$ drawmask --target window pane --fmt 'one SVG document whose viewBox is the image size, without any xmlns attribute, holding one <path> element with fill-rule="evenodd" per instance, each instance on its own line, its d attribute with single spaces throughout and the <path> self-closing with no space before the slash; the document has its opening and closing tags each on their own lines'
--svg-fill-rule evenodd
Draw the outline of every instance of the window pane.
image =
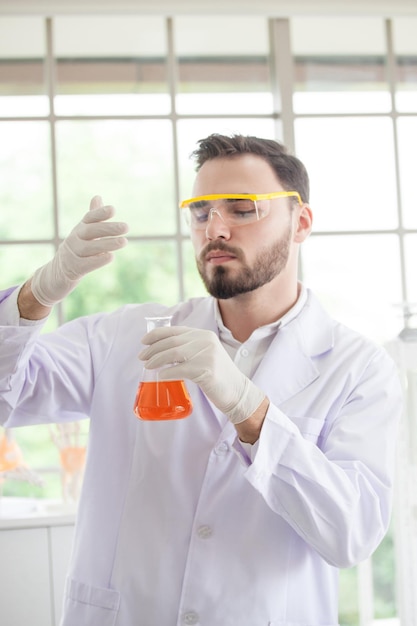
<svg viewBox="0 0 417 626">
<path fill-rule="evenodd" d="M 291 29 L 293 48 L 295 59 L 295 79 L 294 108 L 296 113 L 359 112 L 385 112 L 390 110 L 391 103 L 386 74 L 386 50 L 383 19 L 377 18 L 337 18 L 316 17 L 312 18 L 294 18 L 291 22 Z"/>
<path fill-rule="evenodd" d="M 313 289 L 327 310 L 338 320 L 359 331 L 377 341 L 384 342 L 397 336 L 403 326 L 400 304 L 402 300 L 401 288 L 399 250 L 397 238 L 393 235 L 364 235 L 354 236 L 343 235 L 339 236 L 313 236 L 303 244 L 302 253 L 303 278 L 306 284 Z"/>
<path fill-rule="evenodd" d="M 175 20 L 175 46 L 178 57 L 178 93 L 176 99 L 176 110 L 182 114 L 194 114 L 215 113 L 224 114 L 271 113 L 273 108 L 268 61 L 269 51 L 268 27 L 266 18 L 253 17 L 227 16 L 217 17 L 205 16 L 203 17 L 180 17 Z"/>
<path fill-rule="evenodd" d="M 396 57 L 396 107 L 399 112 L 417 112 L 417 42 L 416 38 L 417 24 L 417 18 L 409 16 L 405 18 L 398 18 L 393 21 L 393 28 L 394 50 Z"/>
<path fill-rule="evenodd" d="M 395 553 L 393 531 L 392 526 L 372 557 L 373 573 L 374 604 L 375 608 L 375 617 L 379 619 L 389 618 L 393 618 L 397 615 L 395 594 L 396 584 L 395 576 L 396 572 L 395 563 Z"/>
<path fill-rule="evenodd" d="M 101 195 L 104 202 L 116 206 L 117 219 L 128 222 L 130 227 L 130 235 L 173 234 L 176 228 L 177 210 L 174 189 L 173 153 L 170 122 L 165 120 L 150 120 L 144 121 L 122 120 L 86 121 L 60 121 L 57 125 L 58 180 L 60 204 L 60 232 L 65 235 L 78 223 L 87 210 L 92 196 Z"/>
<path fill-rule="evenodd" d="M 54 22 L 57 92 L 55 103 L 55 112 L 60 115 L 88 114 L 97 116 L 110 115 L 167 114 L 170 109 L 170 99 L 168 92 L 165 25 L 162 17 L 115 16 L 57 17 Z"/>
<path fill-rule="evenodd" d="M 2 121 L 0 125 L 0 170 L 1 174 L 0 195 L 0 240 L 21 239 L 48 238 L 53 235 L 52 192 L 51 177 L 51 165 L 49 141 L 49 126 L 43 122 L 8 122 Z"/>
<path fill-rule="evenodd" d="M 28 279 L 36 269 L 51 259 L 54 253 L 53 246 L 45 244 L 4 245 L 0 246 L 1 285 L 0 290 L 9 286 L 20 284 Z"/>
<path fill-rule="evenodd" d="M 400 169 L 400 175 L 402 202 L 403 220 L 405 228 L 417 228 L 417 191 L 415 182 L 416 178 L 415 155 L 415 139 L 417 131 L 417 117 L 412 117 L 400 118 L 398 120 L 398 138 Z"/>
<path fill-rule="evenodd" d="M 111 311 L 126 303 L 130 303 L 154 301 L 169 305 L 179 301 L 178 270 L 176 247 L 174 242 L 161 241 L 139 242 L 131 241 L 127 247 L 117 252 L 113 263 L 85 276 L 78 286 L 63 302 L 64 313 L 66 319 L 72 319 L 83 315 L 100 311 Z"/>
<path fill-rule="evenodd" d="M 8 17 L 2 16 L 0 23 L 0 116 L 40 116 L 49 114 L 49 103 L 46 94 L 45 69 L 45 36 L 43 19 L 32 17 Z"/>
<path fill-rule="evenodd" d="M 406 275 L 406 279 L 408 298 L 412 311 L 415 312 L 415 316 L 413 320 L 413 326 L 417 328 L 417 282 L 416 278 L 417 258 L 417 234 L 414 234 L 405 236 Z"/>
<path fill-rule="evenodd" d="M 304 162 L 310 175 L 311 187 L 311 204 L 314 210 L 314 231 L 326 231 L 386 229 L 396 228 L 398 221 L 392 122 L 387 118 L 346 118 L 300 119 L 296 120 L 296 155 Z"/>
<path fill-rule="evenodd" d="M 277 124 L 271 119 L 217 119 L 179 120 L 177 125 L 178 133 L 178 146 L 180 178 L 180 191 L 182 200 L 190 196 L 195 176 L 195 167 L 190 155 L 197 146 L 197 141 L 204 138 L 213 133 L 217 133 L 229 135 L 235 133 L 240 133 L 246 135 L 253 135 L 266 138 L 275 139 L 278 131 L 278 140 L 281 140 L 281 124 Z"/>
<path fill-rule="evenodd" d="M 359 612 L 357 588 L 358 588 L 358 581 L 357 568 L 353 567 L 354 568 L 341 569 L 339 576 L 339 618 L 340 626 L 356 626 L 359 622 Z"/>
</svg>

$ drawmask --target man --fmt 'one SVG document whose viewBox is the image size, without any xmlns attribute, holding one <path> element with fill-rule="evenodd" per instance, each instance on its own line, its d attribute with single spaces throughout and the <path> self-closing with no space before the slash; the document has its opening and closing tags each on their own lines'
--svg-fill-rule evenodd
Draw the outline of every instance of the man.
<svg viewBox="0 0 417 626">
<path fill-rule="evenodd" d="M 189 218 L 198 269 L 211 297 L 194 299 L 170 308 L 154 304 L 130 305 L 110 314 L 98 314 L 70 322 L 53 333 L 39 336 L 39 329 L 54 303 L 65 296 L 85 273 L 109 261 L 112 252 L 125 244 L 126 225 L 107 221 L 113 210 L 94 198 L 89 212 L 64 242 L 53 261 L 42 268 L 20 289 L 5 291 L 0 308 L 2 323 L 1 378 L 1 417 L 10 427 L 43 421 L 73 421 L 87 415 L 91 417 L 89 448 L 72 560 L 66 590 L 63 626 L 176 626 L 196 623 L 203 626 L 336 626 L 338 619 L 337 592 L 339 567 L 349 567 L 368 557 L 384 537 L 390 518 L 395 435 L 401 407 L 401 391 L 394 366 L 385 351 L 328 317 L 310 291 L 297 282 L 298 249 L 312 229 L 312 212 L 308 204 L 308 177 L 303 165 L 277 142 L 251 137 L 213 135 L 200 142 L 195 154 L 198 169 L 192 198 L 181 203 Z M 188 419 L 146 423 L 132 415 L 132 405 L 143 361 L 148 370 L 165 366 L 160 377 L 186 379 L 194 410 Z M 145 332 L 145 315 L 173 315 L 174 326 Z"/>
</svg>

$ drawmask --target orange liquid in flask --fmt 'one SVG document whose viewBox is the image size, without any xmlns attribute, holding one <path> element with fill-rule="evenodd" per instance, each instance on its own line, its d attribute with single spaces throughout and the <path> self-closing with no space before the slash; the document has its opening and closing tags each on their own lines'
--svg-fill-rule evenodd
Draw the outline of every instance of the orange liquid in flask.
<svg viewBox="0 0 417 626">
<path fill-rule="evenodd" d="M 191 414 L 192 410 L 192 403 L 184 382 L 183 380 L 172 380 L 170 381 L 152 381 L 148 382 L 144 381 L 140 382 L 138 389 L 134 406 L 134 412 L 139 419 L 146 420 L 167 420 L 184 418 Z"/>
</svg>

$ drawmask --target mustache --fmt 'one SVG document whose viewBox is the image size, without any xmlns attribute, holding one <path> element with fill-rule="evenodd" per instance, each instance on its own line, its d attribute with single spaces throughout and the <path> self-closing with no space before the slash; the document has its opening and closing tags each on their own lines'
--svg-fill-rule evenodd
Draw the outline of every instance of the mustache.
<svg viewBox="0 0 417 626">
<path fill-rule="evenodd" d="M 243 254 L 241 250 L 227 245 L 221 240 L 213 241 L 208 243 L 203 249 L 200 253 L 199 258 L 202 262 L 204 260 L 207 254 L 213 251 L 221 251 L 230 254 L 234 256 L 239 260 L 243 260 Z"/>
</svg>

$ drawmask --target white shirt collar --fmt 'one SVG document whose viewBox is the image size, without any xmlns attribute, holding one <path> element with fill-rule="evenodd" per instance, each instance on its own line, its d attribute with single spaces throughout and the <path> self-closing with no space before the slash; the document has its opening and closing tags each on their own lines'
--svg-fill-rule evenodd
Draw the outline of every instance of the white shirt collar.
<svg viewBox="0 0 417 626">
<path fill-rule="evenodd" d="M 297 317 L 303 308 L 307 300 L 307 290 L 302 283 L 299 283 L 299 295 L 296 302 L 290 310 L 279 319 L 269 324 L 260 327 L 254 330 L 248 341 L 255 340 L 259 340 L 276 333 L 278 329 L 283 327 Z M 233 336 L 230 330 L 224 326 L 217 299 L 215 301 L 215 317 L 219 332 L 221 341 L 230 345 L 241 344 Z"/>
</svg>

